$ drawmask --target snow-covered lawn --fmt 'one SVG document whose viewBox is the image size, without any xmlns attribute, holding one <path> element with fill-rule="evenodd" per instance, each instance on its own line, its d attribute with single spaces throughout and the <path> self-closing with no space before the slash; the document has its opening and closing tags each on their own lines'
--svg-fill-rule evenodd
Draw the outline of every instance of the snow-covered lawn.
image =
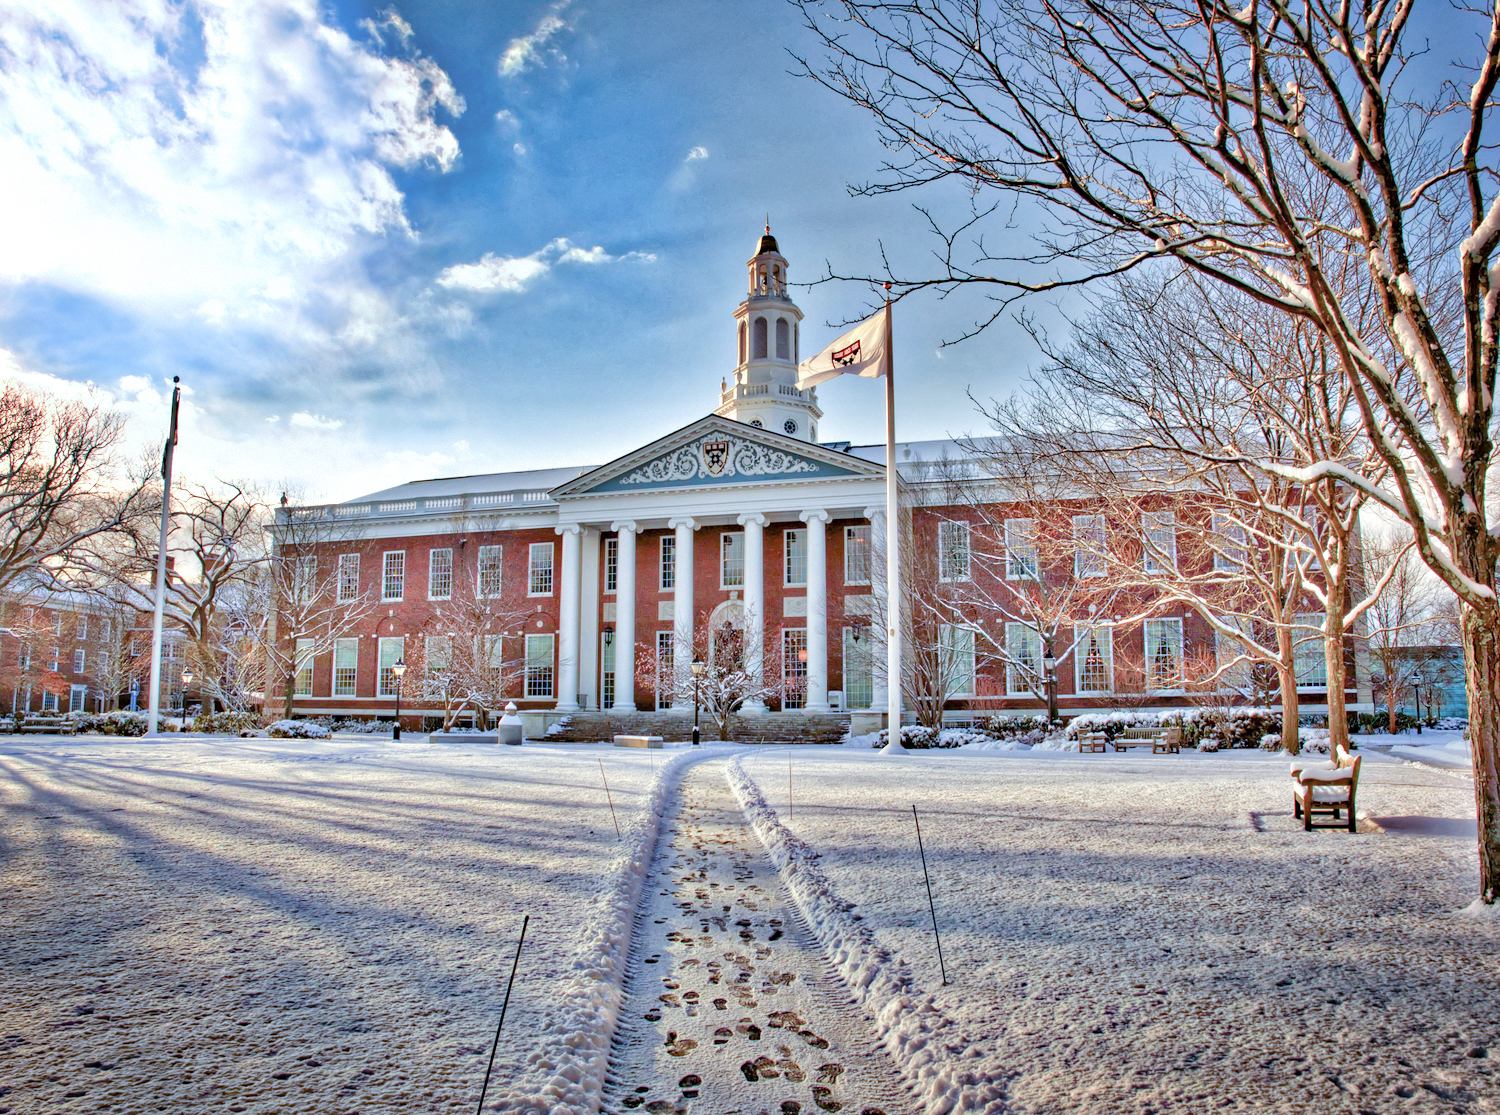
<svg viewBox="0 0 1500 1115">
<path fill-rule="evenodd" d="M 1367 752 L 1360 783 L 1361 832 L 1304 832 L 1293 819 L 1285 761 L 1256 751 L 1174 756 L 932 751 L 892 757 L 846 749 L 795 748 L 788 788 L 788 749 L 761 749 L 741 761 L 779 817 L 791 830 L 819 854 L 813 865 L 880 947 L 910 968 L 909 1011 L 931 994 L 938 1019 L 921 1057 L 947 1063 L 933 1079 L 984 1078 L 1003 1084 L 1005 1110 L 1030 1112 L 1367 1111 L 1500 1111 L 1500 922 L 1458 915 L 1475 895 L 1473 783 L 1456 772 L 1425 769 Z M 950 983 L 942 987 L 910 809 L 919 809 Z"/>
<path fill-rule="evenodd" d="M 11 739 L 0 747 L 0 1112 L 359 1112 L 473 1111 L 523 912 L 532 919 L 491 1087 L 492 1098 L 505 1095 L 520 1074 L 545 1080 L 552 1066 L 528 1062 L 608 892 L 621 875 L 621 852 L 663 754 L 597 748 L 452 746 L 364 741 Z M 599 775 L 602 757 L 626 840 L 618 841 Z"/>
</svg>

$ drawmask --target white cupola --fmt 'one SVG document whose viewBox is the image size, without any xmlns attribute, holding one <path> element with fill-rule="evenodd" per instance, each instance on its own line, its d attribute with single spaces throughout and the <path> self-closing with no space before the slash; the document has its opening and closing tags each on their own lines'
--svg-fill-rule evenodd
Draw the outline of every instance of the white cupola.
<svg viewBox="0 0 1500 1115">
<path fill-rule="evenodd" d="M 801 310 L 787 297 L 787 265 L 767 224 L 753 258 L 748 262 L 749 288 L 747 297 L 734 312 L 737 325 L 738 359 L 732 383 L 725 384 L 716 414 L 810 442 L 817 441 L 817 420 L 823 415 L 817 404 L 815 389 L 799 390 L 796 386 Z"/>
</svg>

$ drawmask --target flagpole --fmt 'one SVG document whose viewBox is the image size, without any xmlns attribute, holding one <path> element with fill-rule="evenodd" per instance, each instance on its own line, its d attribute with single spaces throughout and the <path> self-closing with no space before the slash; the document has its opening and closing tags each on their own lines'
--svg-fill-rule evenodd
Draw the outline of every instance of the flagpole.
<svg viewBox="0 0 1500 1115">
<path fill-rule="evenodd" d="M 152 653 L 149 696 L 147 736 L 157 735 L 160 697 L 167 550 L 170 520 L 170 495 L 172 480 L 173 451 L 176 443 L 180 394 L 180 377 L 173 377 L 174 384 L 169 433 L 164 450 L 162 472 L 164 484 L 156 574 Z"/>
<path fill-rule="evenodd" d="M 902 664 L 900 566 L 900 528 L 898 504 L 898 478 L 895 441 L 895 405 L 891 303 L 887 292 L 885 310 L 886 464 L 887 647 L 888 749 L 899 749 L 902 706 Z"/>
</svg>

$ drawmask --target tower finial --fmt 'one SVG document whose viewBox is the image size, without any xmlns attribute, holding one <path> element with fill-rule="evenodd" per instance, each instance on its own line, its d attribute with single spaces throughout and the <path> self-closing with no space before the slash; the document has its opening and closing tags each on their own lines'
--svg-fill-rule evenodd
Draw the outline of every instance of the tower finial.
<svg viewBox="0 0 1500 1115">
<path fill-rule="evenodd" d="M 765 231 L 768 235 L 770 233 L 769 218 L 769 214 L 768 211 L 766 215 Z"/>
</svg>

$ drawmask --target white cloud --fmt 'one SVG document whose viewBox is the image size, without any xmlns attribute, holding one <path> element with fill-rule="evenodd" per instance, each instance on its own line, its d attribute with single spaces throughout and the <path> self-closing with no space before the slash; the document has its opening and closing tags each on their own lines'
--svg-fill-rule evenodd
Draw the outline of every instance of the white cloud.
<svg viewBox="0 0 1500 1115">
<path fill-rule="evenodd" d="M 293 427 L 321 430 L 336 430 L 344 426 L 343 420 L 330 418 L 303 411 L 299 411 L 290 416 L 289 425 Z"/>
<path fill-rule="evenodd" d="M 707 148 L 700 146 L 694 146 L 689 151 L 684 161 L 689 162 L 706 159 L 710 156 Z"/>
<path fill-rule="evenodd" d="M 512 39 L 500 57 L 498 65 L 499 76 L 513 78 L 541 62 L 544 54 L 550 54 L 556 61 L 565 61 L 565 55 L 557 48 L 548 46 L 549 41 L 561 32 L 570 29 L 570 25 L 560 16 L 570 5 L 571 0 L 556 0 L 529 35 Z"/>
<path fill-rule="evenodd" d="M 519 131 L 520 125 L 519 117 L 510 109 L 501 109 L 494 114 L 496 126 L 507 133 L 514 134 Z"/>
<path fill-rule="evenodd" d="M 523 157 L 528 153 L 528 149 L 523 143 L 517 142 L 513 144 L 513 152 L 519 157 Z"/>
<path fill-rule="evenodd" d="M 565 238 L 557 238 L 529 256 L 508 257 L 487 253 L 474 263 L 449 266 L 438 275 L 435 283 L 447 289 L 481 293 L 521 293 L 534 281 L 549 272 L 554 265 L 578 264 L 593 265 L 621 262 L 654 262 L 656 257 L 653 253 L 634 251 L 612 256 L 600 246 L 587 249 L 575 246 Z"/>
</svg>

